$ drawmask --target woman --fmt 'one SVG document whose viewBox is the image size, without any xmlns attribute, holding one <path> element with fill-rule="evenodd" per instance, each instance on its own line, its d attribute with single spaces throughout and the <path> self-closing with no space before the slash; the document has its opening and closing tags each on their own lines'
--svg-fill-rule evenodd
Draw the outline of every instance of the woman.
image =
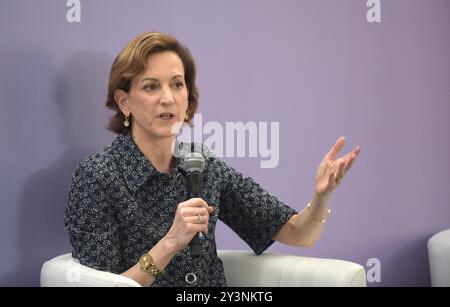
<svg viewBox="0 0 450 307">
<path fill-rule="evenodd" d="M 191 53 L 172 36 L 156 32 L 140 34 L 127 45 L 117 57 L 112 65 L 108 88 L 107 106 L 116 111 L 108 127 L 118 134 L 117 138 L 99 153 L 83 161 L 74 172 L 65 222 L 73 247 L 73 255 L 80 263 L 99 270 L 114 272 L 132 278 L 144 286 L 226 286 L 222 263 L 217 256 L 214 232 L 218 217 L 232 229 L 259 255 L 275 241 L 294 246 L 311 246 L 318 240 L 329 212 L 328 207 L 331 194 L 350 168 L 360 152 L 359 146 L 339 159 L 335 157 L 344 145 L 345 139 L 341 137 L 326 155 L 317 170 L 314 197 L 299 214 L 267 192 L 250 178 L 245 178 L 238 172 L 210 154 L 207 148 L 201 147 L 205 160 L 203 197 L 186 200 L 181 157 L 172 154 L 172 149 L 182 149 L 184 145 L 176 140 L 180 122 L 190 123 L 198 104 L 198 91 L 195 83 L 196 69 Z M 191 257 L 188 244 L 198 232 L 204 232 L 201 257 Z"/>
</svg>

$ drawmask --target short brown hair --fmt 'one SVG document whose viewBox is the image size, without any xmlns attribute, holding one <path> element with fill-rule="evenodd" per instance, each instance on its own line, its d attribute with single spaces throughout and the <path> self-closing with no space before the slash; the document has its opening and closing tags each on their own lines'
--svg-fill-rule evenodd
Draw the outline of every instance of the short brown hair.
<svg viewBox="0 0 450 307">
<path fill-rule="evenodd" d="M 119 89 L 130 92 L 132 80 L 146 69 L 146 63 L 149 56 L 156 53 L 167 51 L 171 51 L 177 54 L 182 61 L 185 73 L 185 80 L 188 91 L 188 116 L 185 121 L 191 125 L 191 121 L 198 106 L 199 93 L 195 83 L 196 71 L 195 63 L 190 51 L 171 35 L 159 32 L 147 32 L 141 34 L 128 43 L 128 45 L 121 51 L 112 64 L 108 85 L 108 92 L 106 106 L 117 113 L 111 117 L 108 125 L 108 129 L 118 134 L 122 132 L 125 128 L 123 124 L 125 118 L 117 104 L 114 97 L 114 92 Z"/>
</svg>

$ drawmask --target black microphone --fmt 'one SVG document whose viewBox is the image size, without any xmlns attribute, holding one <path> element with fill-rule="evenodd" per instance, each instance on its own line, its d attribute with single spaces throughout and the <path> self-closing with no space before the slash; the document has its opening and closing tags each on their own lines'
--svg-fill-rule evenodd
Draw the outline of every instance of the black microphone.
<svg viewBox="0 0 450 307">
<path fill-rule="evenodd" d="M 205 161 L 203 157 L 200 153 L 196 152 L 191 152 L 184 155 L 183 168 L 186 173 L 186 181 L 187 199 L 202 197 L 203 181 L 203 172 L 205 165 Z M 202 240 L 205 238 L 202 232 L 198 232 L 189 244 L 191 256 L 197 257 L 201 255 Z"/>
</svg>

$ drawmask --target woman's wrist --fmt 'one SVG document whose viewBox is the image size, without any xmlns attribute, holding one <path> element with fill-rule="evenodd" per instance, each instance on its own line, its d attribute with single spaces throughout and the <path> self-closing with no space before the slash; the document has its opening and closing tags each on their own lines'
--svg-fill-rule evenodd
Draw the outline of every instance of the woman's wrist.
<svg viewBox="0 0 450 307">
<path fill-rule="evenodd" d="M 161 271 L 165 270 L 164 269 L 170 262 L 177 252 L 174 248 L 172 242 L 165 237 L 163 237 L 156 245 L 151 248 L 148 252 L 157 268 Z"/>
<path fill-rule="evenodd" d="M 172 242 L 165 237 L 164 237 L 146 253 L 150 254 L 152 264 L 160 271 L 164 272 L 165 268 L 176 254 L 176 252 L 173 246 Z M 132 267 L 126 271 L 121 274 L 136 281 L 143 286 L 149 286 L 153 284 L 155 276 L 146 270 L 141 266 L 141 260 Z"/>
<path fill-rule="evenodd" d="M 172 257 L 177 253 L 179 252 L 177 241 L 177 240 L 169 235 L 167 235 L 163 237 L 159 243 L 160 243 L 164 251 L 165 250 L 168 254 L 168 255 Z"/>
<path fill-rule="evenodd" d="M 309 210 L 311 216 L 316 219 L 322 220 L 327 218 L 329 214 L 329 205 L 331 197 L 331 194 L 323 195 L 319 195 L 315 193 L 310 203 Z"/>
<path fill-rule="evenodd" d="M 321 194 L 317 194 L 319 193 L 315 192 L 311 201 L 311 205 L 312 205 L 315 207 L 327 207 L 327 209 L 331 199 L 331 193 Z"/>
</svg>

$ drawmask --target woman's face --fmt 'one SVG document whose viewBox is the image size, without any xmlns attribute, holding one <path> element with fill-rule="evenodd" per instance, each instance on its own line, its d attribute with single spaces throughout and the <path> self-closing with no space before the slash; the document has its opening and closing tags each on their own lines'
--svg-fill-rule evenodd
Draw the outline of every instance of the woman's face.
<svg viewBox="0 0 450 307">
<path fill-rule="evenodd" d="M 179 125 L 185 120 L 188 103 L 188 92 L 185 81 L 183 63 L 177 54 L 173 52 L 167 51 L 159 53 L 153 54 L 147 59 L 146 70 L 140 75 L 134 78 L 129 92 L 122 101 L 126 106 L 131 114 L 133 134 L 159 138 L 170 137 L 177 133 L 176 129 L 173 130 L 174 125 Z"/>
</svg>

